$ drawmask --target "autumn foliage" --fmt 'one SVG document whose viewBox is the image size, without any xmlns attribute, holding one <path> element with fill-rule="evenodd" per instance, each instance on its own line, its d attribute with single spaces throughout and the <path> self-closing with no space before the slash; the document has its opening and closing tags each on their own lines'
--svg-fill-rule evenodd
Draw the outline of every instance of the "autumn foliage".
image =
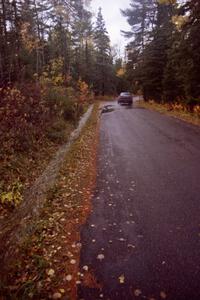
<svg viewBox="0 0 200 300">
<path fill-rule="evenodd" d="M 173 102 L 169 103 L 161 104 L 162 105 L 169 111 L 185 112 L 185 113 L 189 112 L 194 114 L 195 116 L 200 117 L 200 105 L 198 104 L 198 100 L 196 101 L 192 100 L 194 101 L 188 101 L 188 103 L 181 102 Z M 156 102 L 150 99 L 149 104 L 154 105 L 156 104 Z"/>
<path fill-rule="evenodd" d="M 77 123 L 87 104 L 91 99 L 91 95 L 87 84 L 79 79 L 77 85 L 65 87 L 66 78 L 61 74 L 62 61 L 59 59 L 52 62 L 49 68 L 49 72 L 42 75 L 37 85 L 31 84 L 19 87 L 15 86 L 9 86 L 0 90 L 0 126 L 1 130 L 0 139 L 1 146 L 0 153 L 0 160 L 1 164 L 0 171 L 0 202 L 4 205 L 14 206 L 20 203 L 22 199 L 21 193 L 22 189 L 22 184 L 25 184 L 27 179 L 27 173 L 23 170 L 28 166 L 24 163 L 24 159 L 29 160 L 35 165 L 33 158 L 37 156 L 33 152 L 39 153 L 44 147 L 47 148 L 64 142 L 67 140 L 69 133 Z"/>
</svg>

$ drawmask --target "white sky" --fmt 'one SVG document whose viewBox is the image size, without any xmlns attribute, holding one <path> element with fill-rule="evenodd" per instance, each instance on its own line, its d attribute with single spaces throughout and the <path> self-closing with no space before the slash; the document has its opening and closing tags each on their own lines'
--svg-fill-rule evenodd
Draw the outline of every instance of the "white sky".
<svg viewBox="0 0 200 300">
<path fill-rule="evenodd" d="M 118 44 L 122 52 L 125 45 L 128 41 L 121 35 L 120 30 L 130 30 L 130 26 L 128 24 L 126 20 L 126 18 L 121 15 L 120 8 L 125 9 L 129 7 L 130 0 L 92 0 L 91 5 L 93 12 L 97 13 L 98 12 L 98 8 L 101 7 L 102 8 L 102 12 L 106 25 L 106 27 L 110 37 L 112 45 L 117 44 Z"/>
</svg>

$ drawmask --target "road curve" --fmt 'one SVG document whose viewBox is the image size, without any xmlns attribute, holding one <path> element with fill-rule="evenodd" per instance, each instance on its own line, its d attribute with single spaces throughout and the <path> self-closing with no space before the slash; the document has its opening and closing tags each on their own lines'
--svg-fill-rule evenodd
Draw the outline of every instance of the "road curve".
<svg viewBox="0 0 200 300">
<path fill-rule="evenodd" d="M 98 159 L 98 173 L 95 194 L 93 200 L 93 210 L 81 233 L 82 242 L 81 263 L 80 267 L 84 273 L 85 266 L 89 266 L 90 280 L 84 281 L 79 290 L 79 299 L 91 300 L 100 299 L 120 300 L 143 299 L 200 300 L 200 129 L 183 121 L 148 110 L 135 107 L 131 108 L 121 107 L 114 103 L 114 109 L 101 115 L 100 144 Z"/>
</svg>

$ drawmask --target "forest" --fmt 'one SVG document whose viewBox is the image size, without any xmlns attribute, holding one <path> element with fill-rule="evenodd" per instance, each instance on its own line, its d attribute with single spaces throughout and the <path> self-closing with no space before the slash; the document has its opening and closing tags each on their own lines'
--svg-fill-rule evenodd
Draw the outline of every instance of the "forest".
<svg viewBox="0 0 200 300">
<path fill-rule="evenodd" d="M 151 167 L 154 175 L 164 174 L 174 188 L 170 195 L 171 200 L 181 191 L 184 184 L 179 173 L 184 174 L 184 180 L 193 187 L 198 179 L 197 172 L 190 176 L 193 167 L 199 165 L 194 161 L 188 170 L 183 165 L 198 146 L 198 127 L 193 127 L 176 119 L 182 119 L 196 125 L 200 125 L 200 0 L 129 0 L 129 5 L 125 7 L 122 0 L 118 11 L 131 28 L 127 32 L 121 27 L 121 35 L 126 38 L 123 54 L 119 53 L 120 45 L 112 45 L 106 22 L 103 7 L 94 12 L 91 5 L 94 0 L 0 0 L 0 266 L 0 299 L 78 299 L 79 285 L 98 290 L 98 299 L 104 298 L 101 282 L 96 279 L 90 264 L 84 264 L 80 269 L 81 251 L 81 228 L 85 224 L 95 230 L 101 228 L 94 224 L 88 225 L 88 218 L 93 212 L 92 198 L 103 205 L 102 219 L 97 215 L 102 224 L 118 228 L 127 210 L 126 228 L 137 223 L 132 219 L 133 215 L 128 208 L 137 191 L 141 193 L 150 186 L 152 190 L 158 191 L 163 189 L 156 183 L 153 189 L 153 178 L 146 184 L 145 178 L 150 177 Z M 131 230 L 123 237 L 121 228 L 115 241 L 121 244 L 116 247 L 113 238 L 105 240 L 113 260 L 116 249 L 121 249 L 131 231 L 135 234 L 138 230 Z M 132 93 L 134 102 L 128 110 L 116 103 L 116 96 L 125 91 Z M 158 163 L 163 154 L 164 168 L 173 166 L 180 176 L 181 188 L 173 180 L 173 172 L 160 169 L 161 173 L 157 171 Z M 95 253 L 94 261 L 100 263 L 109 259 L 109 255 L 104 255 L 104 248 L 99 247 L 101 252 Z M 174 119 L 140 109 L 145 107 L 169 114 L 178 111 Z M 141 185 L 132 180 L 137 172 L 137 165 L 141 158 Z M 128 281 L 121 271 L 116 276 L 117 283 L 128 287 Z M 146 296 L 136 285 L 133 296 L 154 299 L 153 294 Z M 123 183 L 129 170 L 134 172 L 123 187 L 117 177 L 118 168 Z M 104 219 L 111 208 L 113 218 L 120 212 L 117 222 Z M 155 299 L 167 299 L 167 295 L 163 289 Z M 97 232 L 88 244 L 96 247 Z M 176 162 L 180 164 L 180 169 L 170 160 L 173 156 L 177 152 Z M 128 243 L 126 251 L 135 251 L 135 245 Z M 101 174 L 98 170 L 98 162 L 106 165 Z M 166 143 L 163 129 L 167 122 L 171 122 L 166 132 Z M 163 188 L 164 196 L 170 189 L 170 184 Z M 179 148 L 187 151 L 186 155 L 177 153 Z M 176 132 L 184 132 L 185 127 L 187 132 L 175 138 Z M 159 201 L 159 208 L 163 197 L 155 194 Z M 145 235 L 136 235 L 142 242 Z M 85 115 L 89 118 L 79 126 Z M 108 167 L 113 172 L 105 176 Z M 187 206 L 183 216 L 188 216 L 188 207 Z M 122 128 L 128 128 L 126 137 L 126 130 L 119 134 Z M 99 130 L 103 121 L 105 126 L 103 130 Z M 174 234 L 182 228 L 176 226 Z M 192 144 L 195 139 L 194 147 L 185 147 Z M 127 191 L 133 193 L 127 197 Z M 177 211 L 181 209 L 179 201 Z M 183 111 L 184 117 L 178 115 Z M 129 128 L 127 124 L 135 124 Z M 103 195 L 108 190 L 108 196 Z M 119 199 L 117 194 L 124 197 Z M 169 210 L 170 214 L 174 203 Z"/>
<path fill-rule="evenodd" d="M 92 19 L 92 14 L 89 10 L 88 6 L 83 0 L 55 1 L 39 1 L 35 0 L 13 1 L 2 0 L 0 10 L 1 26 L 0 37 L 1 41 L 0 58 L 0 83 L 1 87 L 10 84 L 17 83 L 19 87 L 26 83 L 34 80 L 39 83 L 43 81 L 52 81 L 57 85 L 61 84 L 72 85 L 81 78 L 90 87 L 97 93 L 106 93 L 113 92 L 113 87 L 112 79 L 109 88 L 103 80 L 105 74 L 111 78 L 114 76 L 109 36 L 106 30 L 102 14 L 100 9 L 95 25 Z M 98 71 L 101 66 L 101 72 Z"/>
<path fill-rule="evenodd" d="M 32 177 L 32 181 L 38 175 L 36 166 L 42 162 L 58 145 L 66 141 L 72 129 L 76 127 L 80 117 L 95 96 L 115 94 L 117 85 L 120 80 L 116 75 L 116 68 L 120 69 L 119 63 L 115 65 L 113 52 L 101 9 L 94 15 L 90 10 L 90 1 L 76 0 L 70 0 L 66 1 L 60 0 L 41 1 L 37 0 L 0 0 L 0 141 L 1 145 L 0 154 L 1 165 L 0 170 L 0 192 L 3 205 L 7 203 L 12 206 L 20 202 L 22 186 L 27 185 L 28 177 Z"/>
<path fill-rule="evenodd" d="M 150 0 L 135 0 L 130 2 L 130 7 L 122 11 L 123 16 L 126 18 L 132 29 L 128 32 L 122 32 L 130 41 L 127 46 L 127 56 L 126 77 L 131 84 L 134 85 L 134 91 L 142 93 L 145 99 L 165 103 L 177 102 L 181 104 L 189 105 L 191 111 L 195 105 L 199 103 L 200 99 L 200 40 L 199 36 L 200 28 L 200 2 L 197 0 L 177 1 L 173 0 L 162 0 L 158 1 Z"/>
</svg>

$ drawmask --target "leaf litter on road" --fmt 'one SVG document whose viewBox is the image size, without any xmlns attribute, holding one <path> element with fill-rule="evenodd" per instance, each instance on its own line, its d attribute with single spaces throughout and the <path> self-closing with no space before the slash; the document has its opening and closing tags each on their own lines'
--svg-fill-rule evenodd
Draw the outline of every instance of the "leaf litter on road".
<svg viewBox="0 0 200 300">
<path fill-rule="evenodd" d="M 122 284 L 126 283 L 125 282 L 125 277 L 123 273 L 122 275 L 120 275 L 118 279 L 119 279 L 119 283 Z"/>
<path fill-rule="evenodd" d="M 104 260 L 105 257 L 104 254 L 98 254 L 97 257 L 97 259 L 101 261 Z"/>
</svg>

